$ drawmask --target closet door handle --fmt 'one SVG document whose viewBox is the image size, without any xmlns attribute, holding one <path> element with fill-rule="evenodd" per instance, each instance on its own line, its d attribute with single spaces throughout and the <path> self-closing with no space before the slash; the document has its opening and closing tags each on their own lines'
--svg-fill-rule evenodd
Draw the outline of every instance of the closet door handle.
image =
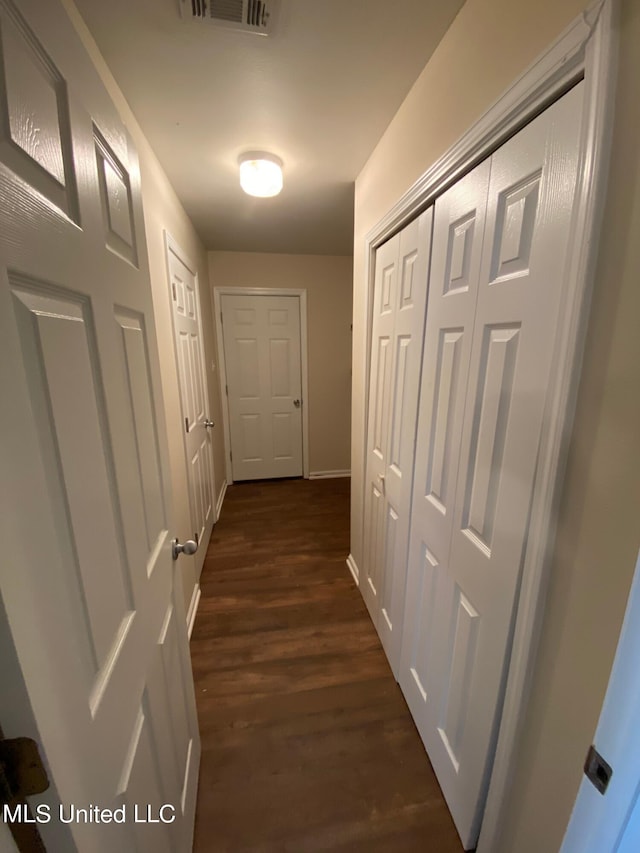
<svg viewBox="0 0 640 853">
<path fill-rule="evenodd" d="M 378 477 L 380 484 L 382 493 L 385 494 L 385 475 L 381 473 Z"/>
</svg>

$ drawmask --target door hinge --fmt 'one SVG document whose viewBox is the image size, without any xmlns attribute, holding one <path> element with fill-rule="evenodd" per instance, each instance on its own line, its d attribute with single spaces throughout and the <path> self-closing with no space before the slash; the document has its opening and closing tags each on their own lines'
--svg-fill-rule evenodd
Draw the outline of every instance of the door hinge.
<svg viewBox="0 0 640 853">
<path fill-rule="evenodd" d="M 221 310 L 220 315 L 221 325 L 223 325 L 223 314 Z"/>
<path fill-rule="evenodd" d="M 185 429 L 186 433 L 189 433 L 189 420 L 186 416 L 185 418 Z"/>
<path fill-rule="evenodd" d="M 231 462 L 233 458 L 232 454 L 232 451 L 230 451 L 230 460 Z"/>
<path fill-rule="evenodd" d="M 45 767 L 40 756 L 37 743 L 32 739 L 24 737 L 0 740 L 0 804 L 9 804 L 16 800 L 21 800 L 28 796 L 42 793 L 48 789 L 50 784 Z"/>
<path fill-rule="evenodd" d="M 228 385 L 229 384 L 225 385 L 225 391 L 227 397 L 228 395 Z"/>
<path fill-rule="evenodd" d="M 172 288 L 173 300 L 176 301 L 177 299 L 176 287 L 175 282 L 172 282 Z"/>
</svg>

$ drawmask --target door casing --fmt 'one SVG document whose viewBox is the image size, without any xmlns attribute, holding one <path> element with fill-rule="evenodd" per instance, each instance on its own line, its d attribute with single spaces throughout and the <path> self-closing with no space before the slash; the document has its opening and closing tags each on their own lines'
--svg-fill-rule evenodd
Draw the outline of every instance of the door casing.
<svg viewBox="0 0 640 853">
<path fill-rule="evenodd" d="M 309 479 L 309 452 L 308 387 L 308 354 L 307 299 L 307 289 L 275 288 L 242 288 L 221 286 L 213 288 L 214 309 L 223 418 L 225 453 L 225 473 L 227 485 L 233 482 L 230 452 L 231 446 L 231 431 L 228 399 L 224 389 L 227 384 L 227 374 L 223 340 L 221 297 L 225 295 L 266 296 L 290 296 L 299 298 L 300 316 L 302 393 L 302 434 L 303 456 L 303 478 Z"/>
<path fill-rule="evenodd" d="M 544 611 L 544 592 L 554 538 L 559 496 L 573 422 L 581 356 L 584 348 L 591 291 L 594 275 L 612 135 L 617 46 L 616 24 L 619 0 L 595 0 L 444 155 L 419 178 L 365 237 L 365 351 L 364 394 L 365 428 L 361 464 L 366 469 L 370 373 L 376 250 L 478 163 L 490 156 L 496 149 L 578 81 L 585 80 L 585 111 L 580 140 L 581 158 L 573 217 L 574 230 L 569 250 L 566 281 L 554 349 L 555 373 L 547 395 L 547 414 L 540 443 L 539 472 L 533 494 L 530 532 L 525 555 L 502 713 L 484 817 L 477 849 L 478 853 L 490 853 L 497 848 L 515 762 L 517 742 L 522 725 L 533 674 L 533 664 Z M 352 553 L 346 562 L 357 584 L 361 573 Z M 364 552 L 365 518 L 362 512 L 360 553 Z M 365 477 L 360 484 L 360 506 L 364 508 Z"/>
</svg>

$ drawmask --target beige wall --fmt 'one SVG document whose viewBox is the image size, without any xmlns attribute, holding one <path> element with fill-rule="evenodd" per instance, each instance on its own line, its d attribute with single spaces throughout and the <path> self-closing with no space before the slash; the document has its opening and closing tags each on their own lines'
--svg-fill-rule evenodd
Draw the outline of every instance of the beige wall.
<svg viewBox="0 0 640 853">
<path fill-rule="evenodd" d="M 640 472 L 638 446 L 640 431 L 640 360 L 638 322 L 640 315 L 640 106 L 636 86 L 640 75 L 640 0 L 623 0 L 623 37 L 617 99 L 613 163 L 593 303 L 550 582 L 543 637 L 535 669 L 534 684 L 500 845 L 493 853 L 557 853 L 577 791 L 586 750 L 593 736 L 610 670 L 640 538 L 637 509 L 640 504 Z M 468 0 L 387 130 L 356 182 L 354 285 L 354 372 L 352 422 L 352 552 L 358 564 L 362 562 L 362 484 L 363 474 L 365 326 L 364 236 L 416 179 L 430 167 L 582 9 L 584 0 L 541 0 L 535 4 L 505 0 Z"/>
<path fill-rule="evenodd" d="M 350 470 L 351 343 L 353 262 L 351 257 L 227 252 L 210 252 L 209 257 L 211 286 L 219 287 L 307 288 L 309 397 L 307 402 L 309 419 L 309 459 L 311 472 Z"/>
<path fill-rule="evenodd" d="M 173 509 L 172 516 L 176 536 L 181 540 L 191 537 L 193 529 L 190 521 L 188 487 L 178 383 L 174 350 L 171 311 L 164 243 L 164 229 L 170 233 L 197 269 L 199 282 L 210 399 L 214 413 L 220 410 L 219 389 L 210 367 L 214 358 L 212 309 L 209 294 L 207 257 L 203 246 L 119 88 L 71 0 L 62 0 L 106 87 L 134 141 L 140 160 L 144 215 L 155 318 L 158 338 L 162 387 L 167 426 Z M 179 561 L 182 572 L 185 604 L 188 608 L 197 578 L 194 558 L 184 557 Z"/>
</svg>

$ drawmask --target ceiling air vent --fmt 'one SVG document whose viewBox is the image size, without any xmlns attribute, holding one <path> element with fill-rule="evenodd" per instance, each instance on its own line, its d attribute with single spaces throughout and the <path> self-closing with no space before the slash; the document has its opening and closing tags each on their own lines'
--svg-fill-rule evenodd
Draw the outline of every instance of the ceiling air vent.
<svg viewBox="0 0 640 853">
<path fill-rule="evenodd" d="M 206 21 L 224 27 L 264 35 L 269 35 L 272 28 L 274 9 L 277 0 L 181 0 L 181 7 L 182 17 L 189 21 Z"/>
</svg>

